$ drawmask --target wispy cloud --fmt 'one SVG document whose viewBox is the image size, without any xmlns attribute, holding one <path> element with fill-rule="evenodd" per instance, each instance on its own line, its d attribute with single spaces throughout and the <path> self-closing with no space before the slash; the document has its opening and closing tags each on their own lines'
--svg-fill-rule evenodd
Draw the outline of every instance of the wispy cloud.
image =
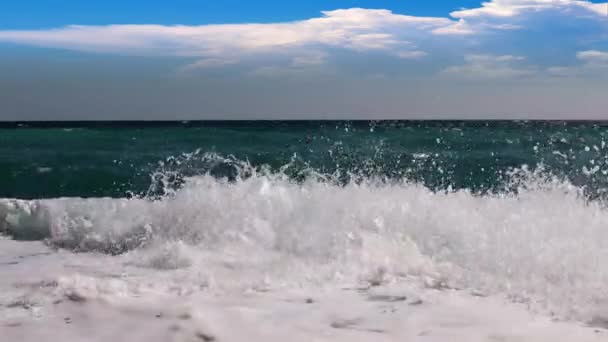
<svg viewBox="0 0 608 342">
<path fill-rule="evenodd" d="M 403 51 L 405 52 L 401 52 L 397 53 L 397 56 L 403 59 L 418 59 L 426 57 L 429 54 L 423 51 Z"/>
<path fill-rule="evenodd" d="M 577 58 L 590 64 L 608 64 L 608 52 L 601 51 L 595 50 L 589 50 L 587 51 L 578 52 L 577 54 Z"/>
<path fill-rule="evenodd" d="M 306 51 L 300 55 L 293 57 L 291 64 L 292 66 L 297 67 L 312 66 L 321 65 L 325 63 L 328 56 L 328 54 L 324 52 L 320 51 Z"/>
<path fill-rule="evenodd" d="M 451 66 L 443 70 L 442 74 L 451 77 L 456 77 L 460 79 L 477 80 L 504 80 L 520 78 L 534 75 L 537 73 L 537 69 L 524 64 L 525 58 L 521 56 L 505 55 L 466 55 L 464 65 Z"/>
<path fill-rule="evenodd" d="M 550 76 L 565 77 L 584 77 L 589 78 L 608 77 L 608 51 L 589 50 L 585 51 L 580 51 L 575 55 L 580 63 L 572 66 L 554 66 L 547 68 L 547 72 Z"/>
<path fill-rule="evenodd" d="M 187 65 L 182 68 L 182 71 L 190 71 L 200 69 L 218 68 L 239 63 L 239 61 L 235 59 L 228 59 L 210 58 L 202 59 L 195 62 Z"/>
</svg>

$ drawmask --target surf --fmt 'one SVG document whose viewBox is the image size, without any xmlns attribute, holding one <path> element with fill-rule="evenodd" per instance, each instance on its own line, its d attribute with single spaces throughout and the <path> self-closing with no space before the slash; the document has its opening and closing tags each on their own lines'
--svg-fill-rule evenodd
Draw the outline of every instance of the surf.
<svg viewBox="0 0 608 342">
<path fill-rule="evenodd" d="M 474 290 L 489 294 L 499 294 L 527 304 L 534 309 L 568 318 L 587 319 L 606 306 L 608 299 L 608 237 L 608 212 L 601 201 L 589 201 L 580 189 L 567 182 L 530 177 L 516 192 L 477 194 L 466 190 L 435 191 L 415 182 L 371 180 L 341 184 L 314 177 L 298 183 L 283 174 L 255 173 L 231 181 L 207 175 L 186 177 L 178 190 L 159 199 L 141 198 L 63 198 L 43 200 L 0 199 L 0 230 L 16 239 L 45 241 L 51 246 L 81 253 L 100 253 L 114 255 L 140 267 L 156 269 L 203 269 L 218 283 L 234 281 L 230 269 L 247 269 L 246 282 L 257 283 L 327 285 L 373 278 L 392 279 L 409 278 L 447 288 Z"/>
</svg>

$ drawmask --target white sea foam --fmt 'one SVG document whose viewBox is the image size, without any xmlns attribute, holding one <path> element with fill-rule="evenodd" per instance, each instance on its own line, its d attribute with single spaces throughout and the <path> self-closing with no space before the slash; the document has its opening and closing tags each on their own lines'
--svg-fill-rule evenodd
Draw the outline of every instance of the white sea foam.
<svg viewBox="0 0 608 342">
<path fill-rule="evenodd" d="M 404 183 L 392 184 L 373 182 L 340 186 L 314 180 L 296 184 L 281 176 L 255 176 L 230 183 L 208 176 L 189 178 L 183 188 L 172 196 L 156 201 L 141 199 L 86 199 L 72 198 L 27 201 L 17 200 L 0 200 L 0 229 L 19 239 L 47 237 L 49 244 L 83 252 L 99 251 L 122 255 L 116 257 L 128 264 L 162 270 L 183 270 L 181 282 L 205 280 L 205 286 L 275 286 L 301 284 L 311 286 L 368 280 L 380 282 L 398 278 L 418 279 L 430 286 L 446 286 L 508 296 L 513 300 L 527 302 L 533 310 L 551 311 L 565 318 L 588 320 L 599 312 L 606 312 L 608 296 L 608 211 L 599 203 L 586 201 L 577 189 L 566 183 L 531 181 L 516 194 L 475 195 L 465 191 L 447 193 L 433 192 L 420 185 Z"/>
</svg>

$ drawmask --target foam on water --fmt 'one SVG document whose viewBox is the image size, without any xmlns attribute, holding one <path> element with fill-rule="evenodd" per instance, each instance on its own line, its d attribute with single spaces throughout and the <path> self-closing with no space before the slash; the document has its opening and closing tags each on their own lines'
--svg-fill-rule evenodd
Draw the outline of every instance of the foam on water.
<svg viewBox="0 0 608 342">
<path fill-rule="evenodd" d="M 17 239 L 46 239 L 52 245 L 80 252 L 99 251 L 116 255 L 137 266 L 161 270 L 185 270 L 203 272 L 209 281 L 223 287 L 223 283 L 272 284 L 324 284 L 374 278 L 409 277 L 457 288 L 473 289 L 510 296 L 515 300 L 528 302 L 532 308 L 555 312 L 565 318 L 588 319 L 608 305 L 608 211 L 598 202 L 586 201 L 580 190 L 564 182 L 531 179 L 515 193 L 478 196 L 465 191 L 451 192 L 433 192 L 422 186 L 405 182 L 366 182 L 342 186 L 315 179 L 296 184 L 282 175 L 255 175 L 229 183 L 207 175 L 188 178 L 181 190 L 160 200 L 94 198 L 90 199 L 72 198 L 27 201 L 19 200 L 0 200 L 0 229 Z"/>
</svg>

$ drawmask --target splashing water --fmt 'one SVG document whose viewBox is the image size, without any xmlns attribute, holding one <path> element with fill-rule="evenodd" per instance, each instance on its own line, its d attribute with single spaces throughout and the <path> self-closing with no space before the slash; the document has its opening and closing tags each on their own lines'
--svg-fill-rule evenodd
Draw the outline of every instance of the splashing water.
<svg viewBox="0 0 608 342">
<path fill-rule="evenodd" d="M 506 296 L 535 310 L 585 322 L 608 307 L 608 213 L 605 205 L 608 169 L 607 134 L 601 124 L 501 123 L 327 123 L 216 124 L 190 127 L 111 130 L 3 130 L 0 141 L 0 225 L 0 232 L 18 240 L 45 240 L 50 246 L 93 255 L 101 253 L 122 264 L 180 275 L 181 286 L 224 288 L 262 286 L 325 286 L 345 283 L 411 280 L 430 287 L 465 289 Z M 15 153 L 28 146 L 30 153 Z"/>
<path fill-rule="evenodd" d="M 280 284 L 323 284 L 364 279 L 382 270 L 384 277 L 406 277 L 441 283 L 450 288 L 477 289 L 488 293 L 503 294 L 541 310 L 551 311 L 565 318 L 587 319 L 608 305 L 608 228 L 608 212 L 600 201 L 589 201 L 581 189 L 569 183 L 539 172 L 520 170 L 510 176 L 518 191 L 476 195 L 468 191 L 432 191 L 420 184 L 397 180 L 367 179 L 341 184 L 319 174 L 297 182 L 287 175 L 288 165 L 280 172 L 258 171 L 247 163 L 229 157 L 235 172 L 233 179 L 217 178 L 210 174 L 183 178 L 179 189 L 158 198 L 113 199 L 109 198 L 69 198 L 42 200 L 0 200 L 0 229 L 18 239 L 46 239 L 52 245 L 80 252 L 99 251 L 121 256 L 140 266 L 165 270 L 202 268 L 220 284 L 227 272 L 243 272 L 242 280 Z"/>
</svg>

